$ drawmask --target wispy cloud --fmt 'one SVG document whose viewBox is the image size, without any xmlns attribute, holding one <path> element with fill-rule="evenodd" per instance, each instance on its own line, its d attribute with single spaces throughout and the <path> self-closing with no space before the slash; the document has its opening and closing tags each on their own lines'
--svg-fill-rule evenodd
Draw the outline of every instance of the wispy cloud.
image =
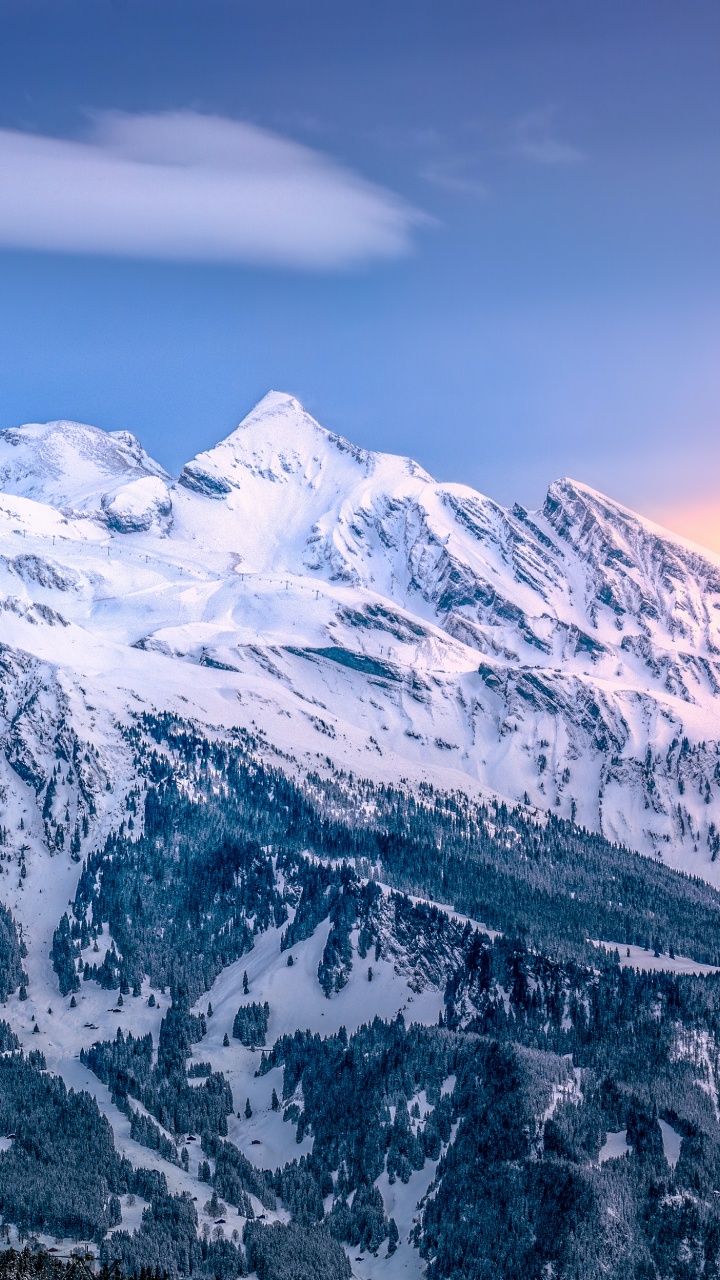
<svg viewBox="0 0 720 1280">
<path fill-rule="evenodd" d="M 540 165 L 552 166 L 577 164 L 585 159 L 584 153 L 577 148 L 557 137 L 554 128 L 556 108 L 548 107 L 527 113 L 515 121 L 512 130 L 513 137 L 509 147 L 510 153 L 521 158 Z"/>
<path fill-rule="evenodd" d="M 453 154 L 445 156 L 437 156 L 426 164 L 420 171 L 420 176 L 426 181 L 437 187 L 448 191 L 485 198 L 488 192 L 487 184 L 479 175 L 481 162 L 476 154 Z"/>
<path fill-rule="evenodd" d="M 0 129 L 0 244 L 7 247 L 178 260 L 261 263 L 319 269 L 343 267 L 368 260 L 398 256 L 410 249 L 412 230 L 425 219 L 389 191 L 369 183 L 315 150 L 253 125 L 188 111 L 151 115 L 101 114 L 86 140 L 66 140 Z"/>
<path fill-rule="evenodd" d="M 585 159 L 583 152 L 558 136 L 556 126 L 557 108 L 545 107 L 501 123 L 488 119 L 466 123 L 461 137 L 449 138 L 436 130 L 416 131 L 412 137 L 405 137 L 405 143 L 415 151 L 424 151 L 427 157 L 419 170 L 419 177 L 440 189 L 478 198 L 487 198 L 498 179 L 498 160 L 504 163 L 520 160 L 538 166 L 564 166 L 577 164 Z"/>
</svg>

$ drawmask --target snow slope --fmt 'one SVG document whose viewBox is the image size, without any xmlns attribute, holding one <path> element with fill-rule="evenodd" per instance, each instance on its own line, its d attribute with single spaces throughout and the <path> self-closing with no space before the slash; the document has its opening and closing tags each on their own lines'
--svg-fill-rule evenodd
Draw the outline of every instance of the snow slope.
<svg viewBox="0 0 720 1280">
<path fill-rule="evenodd" d="M 618 953 L 621 968 L 628 967 L 647 972 L 663 972 L 698 975 L 709 974 L 720 972 L 716 967 L 698 962 L 684 956 L 661 954 L 657 955 L 652 951 L 633 944 L 622 944 L 602 941 L 595 944 L 609 951 Z"/>
<path fill-rule="evenodd" d="M 251 999 L 271 1005 L 267 1044 L 299 1028 L 332 1035 L 343 1025 L 349 1034 L 376 1016 L 392 1021 L 401 1012 L 407 1020 L 434 1026 L 444 1005 L 444 980 L 419 987 L 390 954 L 373 961 L 373 983 L 368 982 L 366 966 L 356 961 L 344 988 L 329 1001 L 324 995 L 317 975 L 330 924 L 326 919 L 311 936 L 292 945 L 293 966 L 280 946 L 282 927 L 259 934 L 252 951 L 224 969 L 194 1009 L 200 1014 L 212 1006 L 207 1032 L 193 1054 L 227 1076 L 238 1114 L 228 1116 L 228 1138 L 259 1168 L 274 1169 L 312 1150 L 312 1138 L 296 1141 L 295 1130 L 271 1104 L 273 1087 L 282 1097 L 282 1070 L 277 1067 L 257 1078 L 260 1050 L 247 1049 L 231 1036 L 236 1011 L 246 1000 L 242 975 L 247 972 Z M 62 860 L 28 856 L 28 873 L 18 893 L 7 895 L 24 924 L 23 935 L 30 948 L 25 964 L 29 979 L 27 1000 L 12 994 L 1 1011 L 26 1050 L 41 1049 L 49 1070 L 61 1076 L 69 1087 L 90 1093 L 112 1126 L 116 1147 L 136 1166 L 162 1171 L 172 1193 L 186 1192 L 196 1199 L 200 1229 L 213 1226 L 213 1217 L 203 1209 L 211 1191 L 198 1175 L 203 1156 L 198 1135 L 182 1139 L 191 1156 L 187 1172 L 131 1138 L 129 1118 L 113 1103 L 109 1090 L 79 1059 L 81 1049 L 98 1040 L 113 1039 L 120 1028 L 137 1036 L 151 1032 L 156 1043 L 161 1023 L 169 1004 L 169 996 L 156 995 L 154 1007 L 148 1006 L 149 986 L 143 981 L 140 996 L 126 996 L 123 1008 L 116 1007 L 117 995 L 92 982 L 82 983 L 73 1009 L 70 995 L 61 998 L 48 956 L 53 928 L 67 900 L 68 887 L 77 877 L 77 867 Z M 413 1174 L 407 1185 L 390 1186 L 385 1174 L 380 1182 L 388 1213 L 395 1216 L 400 1232 L 400 1246 L 390 1266 L 386 1258 L 367 1255 L 357 1274 L 364 1279 L 422 1276 L 421 1258 L 408 1241 L 416 1206 L 434 1176 L 436 1162 L 428 1161 L 423 1171 Z M 122 1227 L 132 1230 L 138 1226 L 143 1203 L 132 1208 L 122 1203 Z M 272 1213 L 253 1197 L 254 1211 L 285 1222 L 288 1216 L 282 1206 Z M 227 1231 L 243 1228 L 245 1220 L 230 1210 Z M 244 1118 L 245 1099 L 251 1100 L 252 1118 Z M 60 1252 L 66 1254 L 75 1241 L 60 1242 Z M 17 1244 L 17 1233 L 12 1229 L 8 1242 Z M 132 1107 L 142 1112 L 142 1105 L 133 1099 Z M 96 959 L 88 948 L 83 958 Z M 358 1250 L 347 1247 L 354 1261 Z M 53 1239 L 40 1238 L 47 1247 Z"/>
<path fill-rule="evenodd" d="M 61 508 L 95 512 L 102 497 L 112 495 L 114 490 L 140 480 L 154 479 L 169 480 L 168 474 L 146 454 L 136 437 L 126 430 L 107 433 L 92 426 L 62 420 L 43 424 L 29 424 L 0 431 L 0 490 Z"/>
<path fill-rule="evenodd" d="M 63 422 L 0 432 L 0 636 L 12 648 L 48 664 L 62 687 L 83 683 L 88 699 L 121 708 L 141 703 L 169 707 L 217 725 L 255 724 L 308 763 L 320 754 L 374 776 L 421 776 L 550 808 L 622 842 L 714 879 L 718 847 L 720 560 L 681 541 L 593 491 L 566 479 L 551 486 L 542 511 L 507 510 L 463 485 L 438 484 L 411 460 L 363 451 L 321 427 L 290 397 L 271 392 L 226 440 L 189 462 L 174 485 L 131 436 Z"/>
</svg>

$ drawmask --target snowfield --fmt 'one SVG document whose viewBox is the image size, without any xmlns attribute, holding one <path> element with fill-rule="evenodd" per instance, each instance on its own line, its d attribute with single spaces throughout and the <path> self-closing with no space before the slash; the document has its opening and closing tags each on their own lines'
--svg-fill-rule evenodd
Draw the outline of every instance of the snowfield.
<svg viewBox="0 0 720 1280">
<path fill-rule="evenodd" d="M 617 951 L 621 967 L 629 967 L 642 971 L 700 975 L 720 972 L 717 967 L 701 963 L 683 956 L 664 954 L 655 955 L 654 952 L 633 944 L 622 944 L 602 941 L 594 944 L 612 952 Z"/>
</svg>

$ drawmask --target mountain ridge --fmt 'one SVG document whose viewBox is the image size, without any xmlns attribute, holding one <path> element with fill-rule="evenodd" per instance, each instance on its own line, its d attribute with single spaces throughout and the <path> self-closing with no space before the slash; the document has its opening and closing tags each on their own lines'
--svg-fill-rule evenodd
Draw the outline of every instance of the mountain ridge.
<svg viewBox="0 0 720 1280">
<path fill-rule="evenodd" d="M 133 669 L 134 697 L 167 697 L 178 711 L 176 662 L 217 673 L 196 714 L 225 722 L 234 711 L 299 742 L 307 727 L 343 766 L 437 778 L 557 812 L 629 845 L 715 880 L 714 854 L 720 818 L 720 750 L 714 725 L 720 689 L 720 564 L 578 481 L 553 481 L 541 510 L 507 509 L 464 485 L 438 484 L 412 460 L 361 450 L 316 423 L 293 397 L 273 391 L 218 445 L 197 455 L 174 482 L 131 436 L 70 424 L 13 429 L 0 435 L 0 517 L 3 534 L 2 588 L 11 640 L 46 662 L 55 656 L 72 682 L 78 659 L 62 650 L 94 647 L 100 669 Z M 49 634 L 51 616 L 68 624 L 62 646 Z M 20 447 L 25 475 L 6 461 Z M 65 503 L 73 478 L 76 504 Z"/>
</svg>

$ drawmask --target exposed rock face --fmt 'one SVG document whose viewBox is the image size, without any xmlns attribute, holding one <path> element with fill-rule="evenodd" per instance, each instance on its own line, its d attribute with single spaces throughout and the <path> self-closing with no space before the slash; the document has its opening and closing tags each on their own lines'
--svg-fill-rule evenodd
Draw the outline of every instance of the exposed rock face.
<svg viewBox="0 0 720 1280">
<path fill-rule="evenodd" d="M 172 502 L 167 486 L 159 477 L 145 476 L 119 488 L 112 496 L 104 495 L 102 505 L 110 528 L 121 533 L 145 532 L 154 526 L 163 529 L 167 527 L 167 522 L 172 512 Z"/>
</svg>

